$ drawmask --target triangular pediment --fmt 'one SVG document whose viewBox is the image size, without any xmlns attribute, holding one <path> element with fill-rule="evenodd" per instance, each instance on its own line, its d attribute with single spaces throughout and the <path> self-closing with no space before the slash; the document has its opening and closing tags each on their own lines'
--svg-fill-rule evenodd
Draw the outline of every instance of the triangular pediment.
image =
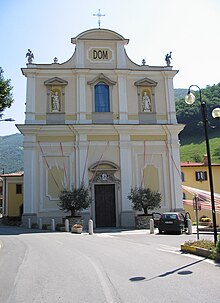
<svg viewBox="0 0 220 303">
<path fill-rule="evenodd" d="M 97 84 L 97 83 L 102 81 L 109 85 L 115 85 L 116 83 L 117 82 L 113 81 L 107 77 L 102 73 L 100 74 L 92 80 L 87 82 L 88 85 L 93 85 Z"/>
<path fill-rule="evenodd" d="M 115 164 L 115 163 L 108 161 L 100 161 L 102 162 L 97 162 L 90 166 L 89 169 L 91 171 L 118 171 L 119 169 L 118 165 Z"/>
<path fill-rule="evenodd" d="M 67 85 L 68 83 L 67 81 L 62 79 L 58 77 L 54 77 L 50 79 L 45 81 L 44 84 L 47 86 L 55 85 L 59 85 L 64 86 L 62 85 Z"/>
<path fill-rule="evenodd" d="M 137 86 L 147 87 L 148 86 L 155 86 L 157 85 L 157 81 L 156 83 L 155 81 L 150 79 L 146 77 L 146 78 L 141 79 L 135 82 L 134 85 Z"/>
</svg>

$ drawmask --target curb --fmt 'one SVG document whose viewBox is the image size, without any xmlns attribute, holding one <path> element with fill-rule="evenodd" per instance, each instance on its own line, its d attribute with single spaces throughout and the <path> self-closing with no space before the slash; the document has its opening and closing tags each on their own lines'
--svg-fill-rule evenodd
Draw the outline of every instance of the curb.
<svg viewBox="0 0 220 303">
<path fill-rule="evenodd" d="M 193 246 L 190 246 L 182 244 L 181 247 L 181 251 L 186 253 L 190 253 L 196 255 L 206 258 L 212 259 L 213 260 L 217 263 L 219 263 L 220 261 L 220 253 L 216 253 L 216 254 L 212 251 L 206 249 Z"/>
</svg>

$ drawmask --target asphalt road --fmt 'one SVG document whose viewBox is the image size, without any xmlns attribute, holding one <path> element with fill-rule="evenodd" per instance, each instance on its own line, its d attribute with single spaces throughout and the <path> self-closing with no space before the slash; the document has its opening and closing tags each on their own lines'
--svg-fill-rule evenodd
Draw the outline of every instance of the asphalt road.
<svg viewBox="0 0 220 303">
<path fill-rule="evenodd" d="M 220 267 L 212 261 L 180 252 L 180 244 L 189 239 L 196 239 L 196 235 L 151 235 L 146 231 L 135 231 L 104 233 L 97 233 L 93 235 L 84 234 L 33 232 L 19 228 L 7 227 L 0 226 L 0 303 L 78 303 L 122 303 L 194 302 L 208 302 L 215 303 L 220 302 Z"/>
</svg>

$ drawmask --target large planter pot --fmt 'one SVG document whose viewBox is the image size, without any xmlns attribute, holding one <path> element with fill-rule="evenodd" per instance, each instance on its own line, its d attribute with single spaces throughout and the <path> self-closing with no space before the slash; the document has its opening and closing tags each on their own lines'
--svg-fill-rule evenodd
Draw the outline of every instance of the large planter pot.
<svg viewBox="0 0 220 303">
<path fill-rule="evenodd" d="M 81 234 L 82 232 L 82 227 L 76 227 L 72 226 L 71 228 L 71 232 L 74 233 Z"/>
<path fill-rule="evenodd" d="M 149 229 L 150 227 L 150 219 L 152 219 L 152 215 L 137 215 L 135 218 L 135 224 L 137 229 Z"/>
<path fill-rule="evenodd" d="M 75 224 L 79 224 L 83 226 L 84 221 L 82 217 L 83 216 L 78 216 L 72 217 L 68 216 L 65 218 L 69 220 L 70 227 L 71 226 Z"/>
</svg>

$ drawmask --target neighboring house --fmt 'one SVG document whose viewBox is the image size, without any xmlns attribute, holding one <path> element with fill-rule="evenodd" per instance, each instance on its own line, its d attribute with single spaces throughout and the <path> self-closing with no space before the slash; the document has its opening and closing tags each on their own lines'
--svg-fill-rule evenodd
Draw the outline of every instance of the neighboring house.
<svg viewBox="0 0 220 303">
<path fill-rule="evenodd" d="M 77 187 L 83 182 L 89 186 L 93 201 L 91 207 L 82 213 L 85 220 L 93 219 L 95 227 L 135 226 L 135 213 L 127 197 L 132 187 L 137 186 L 145 186 L 162 193 L 161 211 L 170 210 L 183 210 L 182 199 L 181 180 L 176 168 L 180 169 L 179 146 L 178 134 L 184 126 L 178 124 L 176 118 L 173 84 L 173 77 L 178 73 L 168 63 L 164 66 L 137 65 L 128 58 L 125 48 L 129 41 L 119 34 L 108 29 L 91 29 L 80 34 L 76 37 L 71 39 L 74 51 L 72 57 L 64 63 L 58 63 L 57 57 L 52 64 L 39 64 L 32 62 L 31 51 L 28 66 L 21 69 L 27 80 L 26 113 L 25 124 L 16 125 L 24 136 L 24 206 L 23 223 L 27 223 L 27 219 L 31 217 L 33 222 L 37 222 L 40 217 L 45 224 L 53 217 L 58 224 L 67 215 L 58 208 L 59 194 L 64 187 L 69 188 L 73 185 Z M 53 45 L 53 51 L 57 52 Z"/>
<path fill-rule="evenodd" d="M 196 163 L 188 162 L 181 162 L 181 166 L 182 184 L 183 186 L 187 186 L 193 188 L 193 190 L 189 189 L 189 191 L 183 188 L 183 199 L 184 207 L 185 211 L 190 213 L 193 221 L 195 221 L 195 212 L 193 209 L 193 204 L 192 200 L 195 192 L 197 191 L 199 194 L 199 190 L 210 192 L 208 165 L 207 156 L 204 156 L 203 163 L 194 162 Z M 212 165 L 213 185 L 215 193 L 220 194 L 220 163 L 217 164 L 213 163 Z M 204 215 L 212 219 L 211 205 L 210 203 L 210 207 L 201 206 L 201 210 L 199 212 L 199 218 Z M 218 225 L 220 225 L 220 213 L 218 201 L 218 195 L 216 198 L 216 217 Z"/>
<path fill-rule="evenodd" d="M 15 173 L 1 174 L 2 184 L 2 206 L 3 212 L 2 212 L 4 217 L 13 218 L 21 218 L 23 211 L 23 179 L 24 173 L 22 172 L 19 172 Z"/>
</svg>

